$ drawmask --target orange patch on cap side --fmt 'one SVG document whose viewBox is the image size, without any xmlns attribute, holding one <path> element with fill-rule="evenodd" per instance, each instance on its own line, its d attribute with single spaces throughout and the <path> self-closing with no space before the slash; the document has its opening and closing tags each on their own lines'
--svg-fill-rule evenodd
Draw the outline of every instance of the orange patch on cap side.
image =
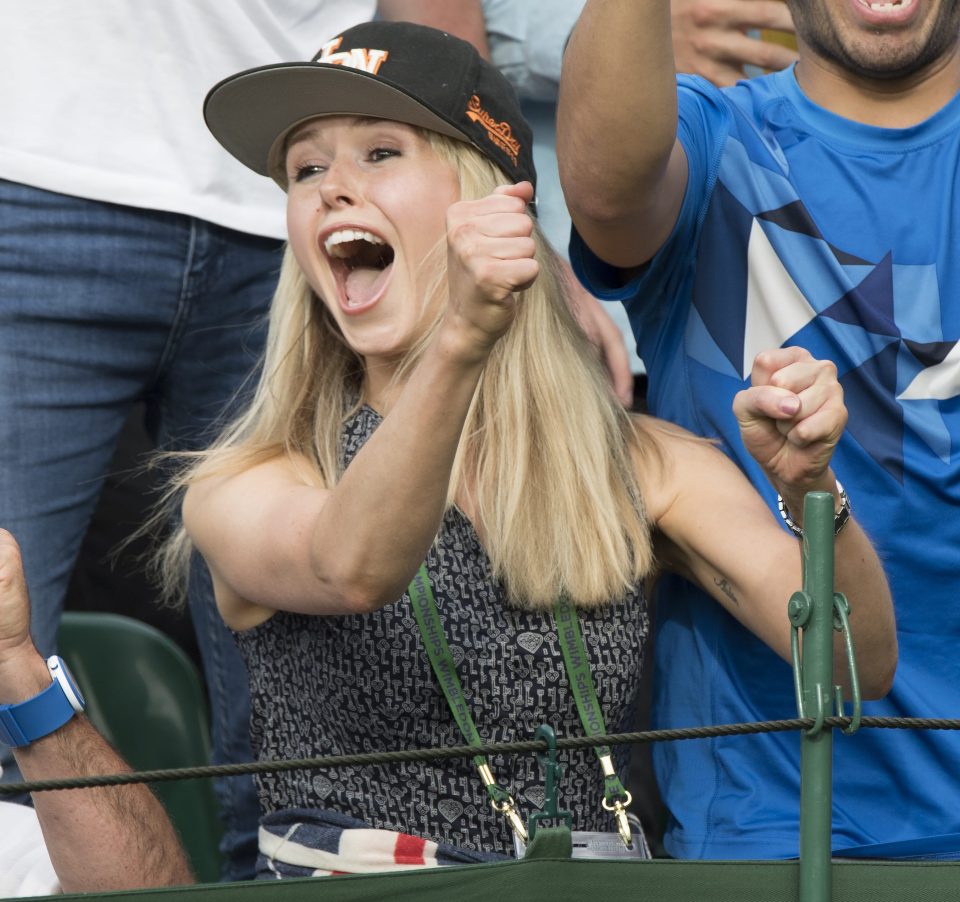
<svg viewBox="0 0 960 902">
<path fill-rule="evenodd" d="M 498 121 L 482 108 L 481 101 L 475 93 L 468 103 L 466 114 L 472 121 L 477 122 L 485 129 L 489 138 L 509 156 L 516 167 L 522 144 L 513 135 L 510 123 Z"/>
</svg>

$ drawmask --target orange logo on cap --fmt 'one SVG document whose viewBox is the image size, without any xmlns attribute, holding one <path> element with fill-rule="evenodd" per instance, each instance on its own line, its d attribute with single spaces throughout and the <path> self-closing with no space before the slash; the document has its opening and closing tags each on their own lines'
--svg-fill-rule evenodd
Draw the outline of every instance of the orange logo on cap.
<svg viewBox="0 0 960 902">
<path fill-rule="evenodd" d="M 518 160 L 518 156 L 521 150 L 521 144 L 512 134 L 511 126 L 506 122 L 499 122 L 482 108 L 478 95 L 473 95 L 468 103 L 466 114 L 472 121 L 480 123 L 486 131 L 489 138 L 509 156 L 516 167 Z"/>
<path fill-rule="evenodd" d="M 382 50 L 374 50 L 359 48 L 353 48 L 347 51 L 335 52 L 344 39 L 340 36 L 330 41 L 322 47 L 319 55 L 315 60 L 316 62 L 344 66 L 364 71 L 376 75 L 384 61 L 388 58 L 390 52 Z"/>
</svg>

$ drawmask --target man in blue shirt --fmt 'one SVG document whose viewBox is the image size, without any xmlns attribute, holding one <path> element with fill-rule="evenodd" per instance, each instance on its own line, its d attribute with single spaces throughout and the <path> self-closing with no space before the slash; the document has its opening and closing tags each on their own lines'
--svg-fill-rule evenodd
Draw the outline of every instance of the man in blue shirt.
<svg viewBox="0 0 960 902">
<path fill-rule="evenodd" d="M 870 715 L 960 717 L 960 594 L 960 265 L 957 261 L 960 178 L 960 6 L 953 0 L 786 0 L 796 25 L 800 61 L 791 69 L 720 90 L 700 79 L 674 75 L 668 0 L 588 0 L 567 52 L 561 89 L 558 146 L 561 174 L 576 228 L 570 254 L 579 275 L 596 294 L 625 303 L 648 374 L 651 411 L 719 441 L 775 508 L 771 490 L 743 452 L 730 411 L 731 397 L 745 385 L 755 353 L 770 346 L 800 345 L 837 365 L 851 417 L 835 458 L 837 473 L 888 570 L 897 610 L 901 663 L 889 698 L 864 706 Z M 675 856 L 713 858 L 793 857 L 798 852 L 798 740 L 793 734 L 662 744 L 654 751 L 658 780 L 670 815 L 664 846 Z M 834 766 L 833 849 L 839 855 L 955 857 L 960 853 L 960 735 L 946 732 L 864 730 L 837 743 Z M 790 669 L 685 583 L 674 581 L 659 593 L 654 726 L 669 727 L 794 717 Z M 744 3 L 773 16 L 780 3 Z"/>
</svg>

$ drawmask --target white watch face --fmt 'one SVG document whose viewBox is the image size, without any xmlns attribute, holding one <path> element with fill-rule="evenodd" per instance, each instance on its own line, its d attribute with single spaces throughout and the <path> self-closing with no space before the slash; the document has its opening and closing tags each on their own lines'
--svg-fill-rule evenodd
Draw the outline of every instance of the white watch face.
<svg viewBox="0 0 960 902">
<path fill-rule="evenodd" d="M 82 712 L 85 707 L 85 701 L 77 683 L 66 663 L 61 657 L 54 655 L 47 659 L 47 666 L 52 678 L 59 683 L 68 701 L 75 711 Z"/>
</svg>

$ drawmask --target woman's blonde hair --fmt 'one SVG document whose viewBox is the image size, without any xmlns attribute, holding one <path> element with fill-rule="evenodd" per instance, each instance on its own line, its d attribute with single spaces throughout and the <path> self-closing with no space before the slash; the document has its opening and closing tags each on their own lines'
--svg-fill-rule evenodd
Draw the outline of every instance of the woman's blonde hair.
<svg viewBox="0 0 960 902">
<path fill-rule="evenodd" d="M 634 468 L 659 461 L 658 444 L 613 397 L 605 370 L 572 313 L 556 256 L 535 226 L 539 278 L 518 297 L 516 320 L 489 356 L 468 414 L 449 485 L 448 501 L 469 494 L 492 565 L 491 578 L 502 581 L 513 604 L 534 607 L 550 606 L 563 591 L 579 606 L 590 607 L 619 599 L 653 569 L 652 543 Z M 296 455 L 310 462 L 309 480 L 330 487 L 340 479 L 339 437 L 343 423 L 362 404 L 363 362 L 345 342 L 331 314 L 312 291 L 288 247 L 272 305 L 262 374 L 251 405 L 208 450 L 195 454 L 167 491 L 167 507 L 178 505 L 186 486 L 209 476 L 240 471 L 277 456 Z M 470 146 L 430 132 L 423 132 L 431 147 L 458 172 L 463 200 L 482 198 L 509 181 L 498 168 Z M 184 584 L 192 544 L 182 527 L 162 546 L 155 563 L 167 599 L 176 596 Z M 420 360 L 445 305 L 423 305 L 441 312 L 401 363 L 396 382 Z M 446 291 L 444 242 L 422 263 L 433 270 L 432 292 Z"/>
</svg>

